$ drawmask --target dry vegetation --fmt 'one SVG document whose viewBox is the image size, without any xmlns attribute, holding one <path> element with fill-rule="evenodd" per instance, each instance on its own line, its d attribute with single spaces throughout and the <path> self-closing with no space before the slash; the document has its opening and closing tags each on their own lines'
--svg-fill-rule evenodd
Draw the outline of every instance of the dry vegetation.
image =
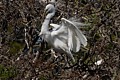
<svg viewBox="0 0 120 80">
<path fill-rule="evenodd" d="M 51 59 L 51 55 L 49 49 L 51 48 L 45 42 L 40 45 L 38 44 L 34 44 L 33 41 L 39 32 L 41 26 L 44 19 L 43 14 L 44 9 L 47 3 L 42 0 L 1 0 L 0 3 L 0 79 L 15 80 L 32 80 L 30 79 L 37 80 L 53 80 L 55 79 L 60 80 L 64 80 L 68 79 L 73 80 L 120 80 L 120 25 L 120 1 L 118 0 L 57 0 L 57 11 L 55 16 L 52 21 L 52 22 L 57 23 L 59 22 L 61 17 L 64 17 L 68 19 L 72 17 L 76 18 L 80 21 L 85 23 L 89 23 L 92 25 L 80 28 L 84 31 L 84 33 L 87 37 L 88 41 L 88 45 L 86 48 L 82 48 L 79 52 L 74 54 L 74 56 L 76 59 L 76 63 L 70 63 L 70 67 L 66 67 L 63 65 L 65 65 L 64 61 L 65 55 L 62 55 L 63 60 L 59 62 L 58 63 L 56 59 Z M 30 49 L 26 50 L 25 35 L 24 37 L 25 30 L 24 32 L 25 27 L 27 30 L 27 35 L 26 39 L 29 41 Z M 35 63 L 32 62 L 35 56 L 34 51 L 35 53 L 35 50 L 40 52 L 38 59 Z M 94 63 L 99 60 L 102 59 L 104 59 L 103 60 L 102 64 L 98 66 Z M 18 61 L 16 61 L 17 57 L 22 54 L 26 54 Z"/>
</svg>

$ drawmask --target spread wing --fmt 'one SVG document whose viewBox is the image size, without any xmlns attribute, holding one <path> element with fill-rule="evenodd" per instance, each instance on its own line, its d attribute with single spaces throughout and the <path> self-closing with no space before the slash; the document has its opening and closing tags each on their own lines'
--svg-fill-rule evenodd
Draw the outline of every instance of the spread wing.
<svg viewBox="0 0 120 80">
<path fill-rule="evenodd" d="M 64 18 L 61 19 L 62 23 L 63 24 L 59 25 L 59 29 L 58 29 L 54 31 L 52 31 L 51 35 L 54 36 L 56 35 L 59 36 L 62 34 L 62 36 L 64 36 L 66 39 L 67 37 L 66 41 L 69 48 L 71 50 L 75 52 L 78 52 L 80 49 L 81 45 L 86 46 L 87 44 L 87 39 L 86 38 L 74 23 L 74 22 L 68 20 Z M 65 35 L 63 34 L 67 33 L 67 35 Z M 54 26 L 55 28 L 55 25 L 51 25 Z"/>
<path fill-rule="evenodd" d="M 54 31 L 60 28 L 60 25 L 52 23 L 49 25 L 52 26 L 52 30 Z"/>
<path fill-rule="evenodd" d="M 77 26 L 72 22 L 64 18 L 61 19 L 64 24 L 64 25 L 68 27 L 68 45 L 72 51 L 73 49 L 74 52 L 78 52 L 82 43 L 83 46 L 85 46 L 87 45 L 87 40 L 83 33 L 82 34 L 81 30 L 79 30 Z"/>
</svg>

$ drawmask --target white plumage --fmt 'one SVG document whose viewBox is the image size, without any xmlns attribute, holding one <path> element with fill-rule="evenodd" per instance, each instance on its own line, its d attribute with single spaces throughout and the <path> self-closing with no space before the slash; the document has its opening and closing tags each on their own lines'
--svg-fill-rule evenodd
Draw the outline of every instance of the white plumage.
<svg viewBox="0 0 120 80">
<path fill-rule="evenodd" d="M 71 51 L 76 52 L 78 52 L 80 49 L 81 45 L 85 46 L 87 45 L 87 41 L 86 37 L 82 34 L 81 30 L 77 29 L 79 28 L 77 27 L 82 25 L 83 27 L 83 24 L 82 23 L 74 22 L 73 20 L 73 22 L 64 18 L 61 18 L 61 23 L 60 25 L 56 24 L 50 24 L 51 17 L 52 18 L 55 14 L 55 8 L 53 4 L 48 4 L 45 9 L 48 14 L 47 15 L 42 25 L 40 34 L 38 35 L 40 36 L 49 44 L 50 44 L 53 49 L 54 47 L 54 50 L 60 53 L 66 53 L 68 57 L 70 57 L 75 63 L 75 60 L 72 53 L 71 52 Z M 49 29 L 49 24 L 53 27 L 51 31 Z"/>
</svg>

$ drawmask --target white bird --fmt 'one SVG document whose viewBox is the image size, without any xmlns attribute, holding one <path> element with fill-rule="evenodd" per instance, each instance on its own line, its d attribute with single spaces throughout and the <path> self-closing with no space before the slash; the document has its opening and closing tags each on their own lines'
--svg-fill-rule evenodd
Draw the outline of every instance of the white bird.
<svg viewBox="0 0 120 80">
<path fill-rule="evenodd" d="M 45 9 L 45 10 L 47 13 L 47 15 L 43 23 L 41 28 L 41 32 L 39 33 L 39 37 L 40 36 L 57 52 L 62 53 L 66 53 L 68 57 L 72 59 L 74 63 L 75 61 L 75 60 L 72 53 L 71 52 L 71 51 L 76 52 L 78 52 L 80 49 L 81 45 L 86 46 L 87 44 L 87 40 L 86 38 L 78 28 L 78 26 L 81 26 L 82 24 L 77 22 L 73 22 L 64 18 L 61 18 L 61 23 L 60 25 L 56 24 L 50 24 L 51 17 L 52 18 L 55 14 L 55 8 L 53 4 L 48 4 Z M 54 28 L 51 30 L 49 30 L 49 25 L 50 25 Z"/>
</svg>

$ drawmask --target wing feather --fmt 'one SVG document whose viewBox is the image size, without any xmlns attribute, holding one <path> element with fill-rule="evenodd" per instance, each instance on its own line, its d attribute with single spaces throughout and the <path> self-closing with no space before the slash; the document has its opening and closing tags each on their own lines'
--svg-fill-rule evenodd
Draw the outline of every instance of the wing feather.
<svg viewBox="0 0 120 80">
<path fill-rule="evenodd" d="M 51 24 L 49 25 L 53 27 L 52 31 L 53 29 L 54 31 L 60 28 L 60 25 L 51 23 Z"/>
<path fill-rule="evenodd" d="M 65 27 L 66 25 L 68 29 L 68 45 L 71 50 L 75 52 L 78 52 L 80 48 L 81 44 L 85 46 L 87 45 L 87 39 L 86 38 L 78 28 L 77 26 L 76 28 L 76 25 L 70 21 L 64 18 L 60 19 L 63 20 L 61 21 L 65 23 Z"/>
<path fill-rule="evenodd" d="M 74 52 L 78 52 L 80 49 L 81 45 L 86 46 L 87 44 L 87 39 L 86 38 L 78 28 L 76 24 L 73 24 L 75 23 L 64 18 L 61 19 L 62 23 L 61 25 L 53 24 L 49 24 L 55 28 L 56 29 L 52 31 L 51 34 L 52 37 L 57 36 L 57 38 L 61 39 L 61 41 L 62 41 L 67 44 L 67 45 L 69 49 L 70 50 Z"/>
</svg>

